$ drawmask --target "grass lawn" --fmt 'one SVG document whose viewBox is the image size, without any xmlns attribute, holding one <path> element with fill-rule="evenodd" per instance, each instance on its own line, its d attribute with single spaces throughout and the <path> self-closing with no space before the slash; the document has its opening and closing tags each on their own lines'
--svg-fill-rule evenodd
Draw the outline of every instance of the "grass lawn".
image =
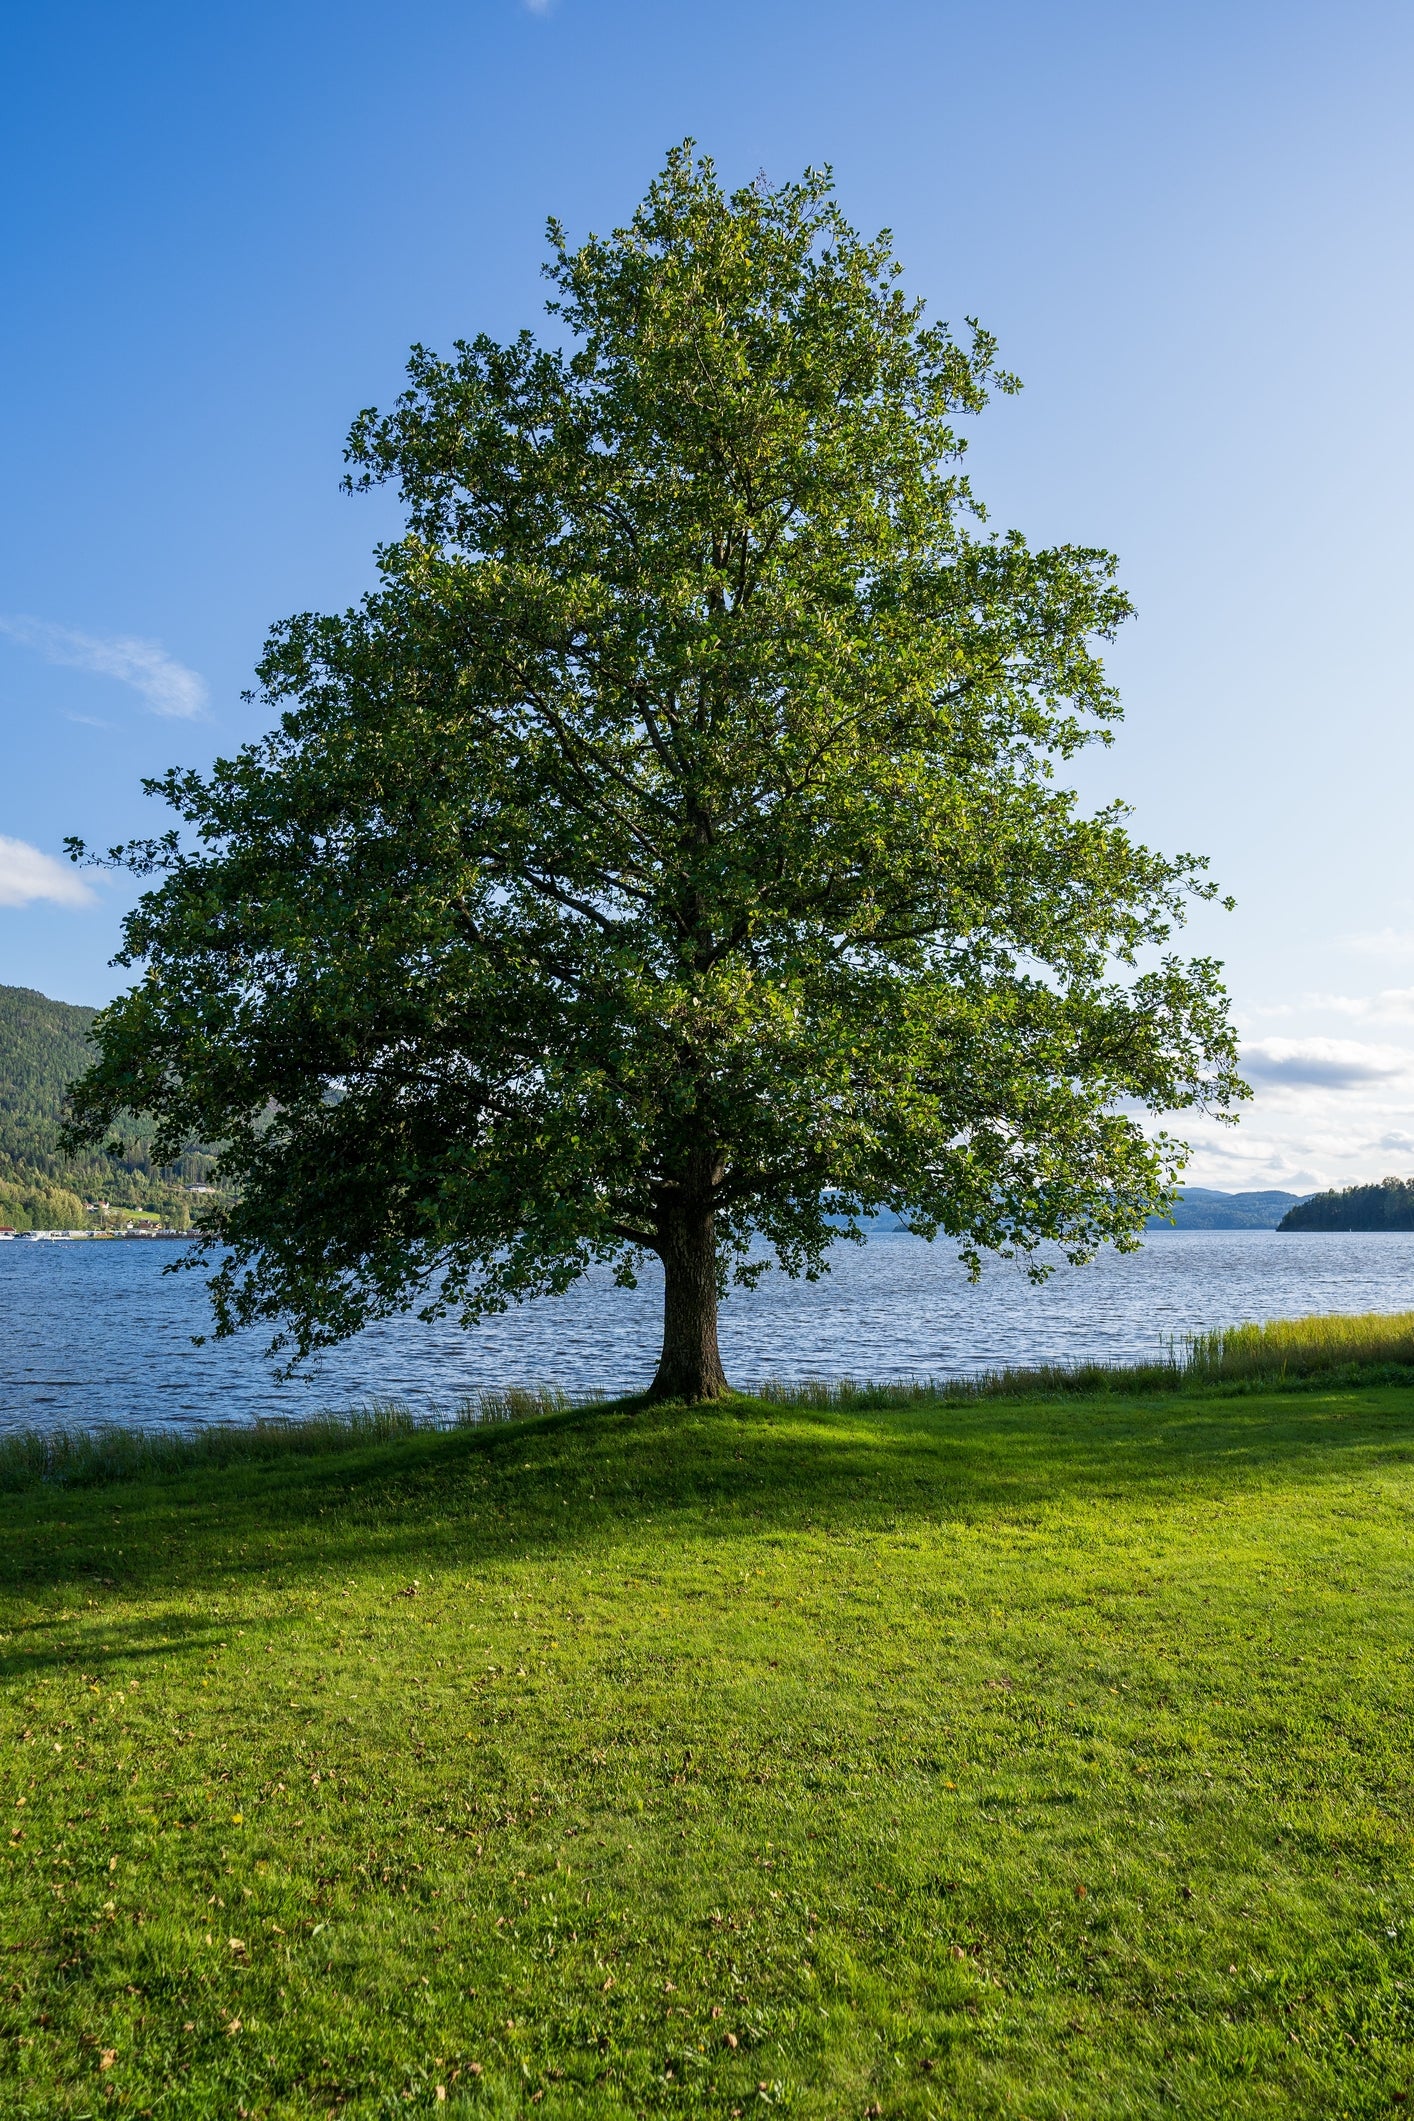
<svg viewBox="0 0 1414 2121">
<path fill-rule="evenodd" d="M 34 2116 L 540 2115 L 1069 2116 L 1388 2115 L 1414 2099 L 1414 1876 L 1411 1872 L 1414 1388 L 1341 1386 L 839 1411 L 736 1401 L 711 1411 L 601 1409 L 482 1429 L 343 1443 L 0 1495 L 0 1948 L 0 2114 Z"/>
</svg>

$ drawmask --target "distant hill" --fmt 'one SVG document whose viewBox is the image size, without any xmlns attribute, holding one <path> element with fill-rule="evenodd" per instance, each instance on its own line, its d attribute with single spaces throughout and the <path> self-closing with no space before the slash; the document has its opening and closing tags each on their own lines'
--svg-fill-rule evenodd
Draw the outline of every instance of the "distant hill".
<svg viewBox="0 0 1414 2121">
<path fill-rule="evenodd" d="M 1176 1204 L 1172 1220 L 1151 1215 L 1145 1226 L 1152 1230 L 1186 1229 L 1195 1230 L 1276 1229 L 1285 1213 L 1307 1197 L 1277 1190 L 1234 1193 L 1198 1188 L 1186 1188 Z M 896 1230 L 904 1227 L 902 1219 L 888 1210 L 879 1210 L 870 1220 L 877 1230 Z"/>
<path fill-rule="evenodd" d="M 1414 1230 L 1414 1181 L 1389 1177 L 1382 1181 L 1319 1193 L 1292 1207 L 1277 1227 L 1284 1231 L 1343 1231 Z"/>
<path fill-rule="evenodd" d="M 175 1171 L 155 1168 L 142 1138 L 128 1144 L 130 1153 L 118 1162 L 96 1153 L 70 1158 L 60 1149 L 59 1134 L 67 1086 L 90 1062 L 89 1030 L 97 1010 L 55 1001 L 33 990 L 0 984 L 0 1224 L 18 1228 L 80 1227 L 96 1219 L 85 1210 L 85 1201 L 107 1201 L 114 1209 L 156 1213 L 165 1221 L 184 1228 L 191 1216 L 187 1184 L 205 1179 L 212 1159 L 204 1156 L 186 1157 Z"/>
<path fill-rule="evenodd" d="M 1176 1203 L 1171 1219 L 1151 1216 L 1146 1226 L 1151 1229 L 1173 1228 L 1199 1230 L 1274 1229 L 1281 1225 L 1283 1218 L 1306 1197 L 1278 1190 L 1229 1193 L 1200 1188 L 1185 1188 Z"/>
</svg>

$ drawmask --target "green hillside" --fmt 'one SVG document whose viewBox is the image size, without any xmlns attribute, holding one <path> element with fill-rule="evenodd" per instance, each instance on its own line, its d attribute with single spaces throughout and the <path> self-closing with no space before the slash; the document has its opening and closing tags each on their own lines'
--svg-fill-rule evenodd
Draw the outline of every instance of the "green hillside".
<svg viewBox="0 0 1414 2121">
<path fill-rule="evenodd" d="M 1284 1231 L 1414 1231 L 1414 1181 L 1389 1177 L 1384 1181 L 1320 1193 L 1291 1208 L 1277 1227 Z"/>
<path fill-rule="evenodd" d="M 174 1172 L 161 1172 L 152 1165 L 144 1139 L 129 1142 L 129 1154 L 117 1161 L 96 1153 L 75 1158 L 62 1152 L 59 1137 L 67 1084 L 87 1066 L 91 1053 L 87 1034 L 97 1011 L 52 1000 L 34 990 L 0 985 L 0 1224 L 20 1229 L 76 1227 L 96 1220 L 84 1204 L 107 1202 L 111 1211 L 155 1215 L 183 1228 L 191 1218 L 188 1185 L 207 1176 L 211 1158 L 191 1156 Z"/>
</svg>

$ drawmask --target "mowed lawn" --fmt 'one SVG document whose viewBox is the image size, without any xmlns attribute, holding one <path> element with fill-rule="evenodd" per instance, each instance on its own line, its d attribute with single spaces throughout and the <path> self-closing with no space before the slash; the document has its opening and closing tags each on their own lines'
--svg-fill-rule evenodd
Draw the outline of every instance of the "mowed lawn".
<svg viewBox="0 0 1414 2121">
<path fill-rule="evenodd" d="M 739 1400 L 712 1411 L 614 1409 L 202 1465 L 107 1484 L 34 1487 L 0 1496 L 0 1983 L 0 2113 L 31 2116 L 541 2115 L 1056 2116 L 1380 2115 L 1413 2103 L 1414 1390 L 1386 1387 L 812 1411 Z"/>
</svg>

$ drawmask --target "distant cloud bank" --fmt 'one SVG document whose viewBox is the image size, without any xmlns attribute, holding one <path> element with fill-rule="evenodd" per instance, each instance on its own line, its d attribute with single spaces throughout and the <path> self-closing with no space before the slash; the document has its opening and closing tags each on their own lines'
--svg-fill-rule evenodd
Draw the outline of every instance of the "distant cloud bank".
<svg viewBox="0 0 1414 2121">
<path fill-rule="evenodd" d="M 41 899 L 67 906 L 80 907 L 95 904 L 95 895 L 69 864 L 62 862 L 21 840 L 0 835 L 0 907 L 19 907 Z"/>
<path fill-rule="evenodd" d="M 1393 1040 L 1377 1042 L 1319 1035 L 1245 1039 L 1240 1066 L 1257 1093 L 1236 1128 L 1223 1128 L 1209 1115 L 1183 1114 L 1176 1129 L 1193 1147 L 1187 1182 L 1231 1191 L 1275 1187 L 1304 1192 L 1409 1173 L 1414 1155 L 1414 1045 Z M 1328 1008 L 1347 1000 L 1347 1012 L 1382 1019 L 1394 1028 L 1401 1023 L 1405 990 L 1388 990 L 1376 998 L 1306 997 Z M 1264 1008 L 1263 1015 L 1300 1013 L 1295 1004 Z"/>
<path fill-rule="evenodd" d="M 114 678 L 135 690 L 154 714 L 175 718 L 194 718 L 202 713 L 208 699 L 207 687 L 201 676 L 169 655 L 158 643 L 127 635 L 95 636 L 23 615 L 0 616 L 0 633 L 40 654 L 48 662 Z"/>
<path fill-rule="evenodd" d="M 1329 993 L 1314 993 L 1303 996 L 1300 1002 L 1267 1006 L 1253 1013 L 1265 1017 L 1289 1017 L 1317 1012 L 1349 1018 L 1392 1023 L 1414 1023 L 1414 987 L 1384 988 L 1373 995 L 1348 995 Z"/>
<path fill-rule="evenodd" d="M 1256 1082 L 1327 1089 L 1386 1080 L 1407 1072 L 1410 1057 L 1399 1051 L 1350 1041 L 1326 1038 L 1296 1039 L 1273 1038 L 1244 1045 L 1241 1064 L 1243 1072 Z"/>
</svg>

